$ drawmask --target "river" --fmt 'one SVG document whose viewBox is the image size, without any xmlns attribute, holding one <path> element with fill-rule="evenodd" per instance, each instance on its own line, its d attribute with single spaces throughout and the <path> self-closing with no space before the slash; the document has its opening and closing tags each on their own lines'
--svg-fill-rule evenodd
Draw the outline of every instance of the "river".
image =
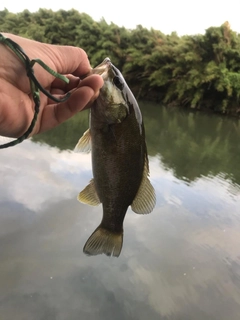
<svg viewBox="0 0 240 320">
<path fill-rule="evenodd" d="M 17 146 L 0 151 L 0 320 L 7 320 L 147 320 L 216 320 L 240 320 L 240 123 L 237 119 L 176 109 L 166 109 L 158 105 L 142 102 L 141 107 L 145 124 L 150 165 L 150 178 L 157 194 L 157 206 L 150 215 L 137 215 L 129 209 L 124 222 L 124 240 L 122 252 L 119 258 L 110 258 L 103 255 L 88 258 L 82 251 L 85 242 L 98 225 L 102 215 L 101 206 L 92 207 L 79 203 L 76 198 L 92 177 L 90 154 L 73 154 L 72 149 L 88 125 L 88 112 L 83 112 L 55 129 L 26 141 Z"/>
</svg>

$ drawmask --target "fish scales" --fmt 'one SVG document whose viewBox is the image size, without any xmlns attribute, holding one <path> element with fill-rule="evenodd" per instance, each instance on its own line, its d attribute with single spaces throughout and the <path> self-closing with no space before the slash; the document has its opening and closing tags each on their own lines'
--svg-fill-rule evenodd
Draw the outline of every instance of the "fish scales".
<svg viewBox="0 0 240 320">
<path fill-rule="evenodd" d="M 91 150 L 92 158 L 93 178 L 85 189 L 78 195 L 78 200 L 89 205 L 97 205 L 102 203 L 103 211 L 103 216 L 100 224 L 87 241 L 83 249 L 86 254 L 90 255 L 105 254 L 109 256 L 119 256 L 122 248 L 123 236 L 123 223 L 128 207 L 131 206 L 133 211 L 140 214 L 150 213 L 153 209 L 156 201 L 155 192 L 149 180 L 149 171 L 144 126 L 141 113 L 137 102 L 119 70 L 112 63 L 108 57 L 101 64 L 92 70 L 92 73 L 100 74 L 104 80 L 104 84 L 100 91 L 99 97 L 95 101 L 91 107 L 90 120 L 90 128 L 79 141 L 74 150 L 79 151 Z"/>
</svg>

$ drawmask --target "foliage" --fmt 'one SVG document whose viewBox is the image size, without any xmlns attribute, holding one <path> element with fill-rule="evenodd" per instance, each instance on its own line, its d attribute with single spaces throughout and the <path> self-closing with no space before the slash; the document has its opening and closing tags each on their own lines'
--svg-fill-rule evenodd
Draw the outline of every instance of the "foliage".
<svg viewBox="0 0 240 320">
<path fill-rule="evenodd" d="M 14 14 L 6 9 L 0 12 L 0 31 L 9 32 L 44 42 L 55 44 L 80 46 L 86 51 L 93 66 L 98 64 L 108 55 L 115 65 L 122 70 L 127 81 L 138 98 L 161 101 L 168 105 L 186 106 L 197 109 L 209 109 L 223 113 L 238 113 L 240 109 L 239 105 L 240 93 L 240 35 L 232 31 L 228 22 L 218 27 L 209 27 L 204 34 L 179 36 L 174 32 L 169 35 L 165 35 L 159 31 L 153 29 L 149 30 L 139 25 L 133 30 L 129 30 L 123 27 L 119 27 L 113 23 L 109 24 L 103 19 L 98 22 L 94 21 L 89 15 L 77 11 L 73 9 L 68 11 L 60 10 L 56 12 L 44 9 L 31 13 L 27 9 L 20 13 Z"/>
</svg>

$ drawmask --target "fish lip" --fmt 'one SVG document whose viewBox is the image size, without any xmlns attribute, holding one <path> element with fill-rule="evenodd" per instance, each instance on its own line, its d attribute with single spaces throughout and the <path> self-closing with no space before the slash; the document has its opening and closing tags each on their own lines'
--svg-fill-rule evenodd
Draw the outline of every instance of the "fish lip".
<svg viewBox="0 0 240 320">
<path fill-rule="evenodd" d="M 86 74 L 81 76 L 80 79 L 82 80 L 89 76 L 93 74 L 97 74 L 102 76 L 104 80 L 107 76 L 107 73 L 109 69 L 113 66 L 111 61 L 110 58 L 106 57 L 100 64 L 95 67 L 91 69 L 91 71 Z"/>
<path fill-rule="evenodd" d="M 99 70 L 111 67 L 112 66 L 112 62 L 111 62 L 110 58 L 106 57 L 108 58 L 106 58 L 101 62 L 103 63 L 101 63 L 92 70 Z"/>
<path fill-rule="evenodd" d="M 108 73 L 111 68 L 112 70 L 112 63 L 110 59 L 110 57 L 109 59 L 108 57 L 104 59 L 103 62 L 94 68 L 92 70 L 91 74 L 98 74 L 102 76 L 103 80 L 106 80 L 108 77 Z"/>
<path fill-rule="evenodd" d="M 81 81 L 82 80 L 89 76 L 93 74 L 97 74 L 103 77 L 103 81 L 104 80 L 107 78 L 107 74 L 109 69 L 113 69 L 113 65 L 110 58 L 108 57 L 106 57 L 100 64 L 93 68 L 92 68 L 90 72 L 80 77 Z"/>
<path fill-rule="evenodd" d="M 112 64 L 110 59 L 111 58 L 107 57 L 103 60 L 102 64 L 105 64 L 103 63 L 108 64 Z"/>
</svg>

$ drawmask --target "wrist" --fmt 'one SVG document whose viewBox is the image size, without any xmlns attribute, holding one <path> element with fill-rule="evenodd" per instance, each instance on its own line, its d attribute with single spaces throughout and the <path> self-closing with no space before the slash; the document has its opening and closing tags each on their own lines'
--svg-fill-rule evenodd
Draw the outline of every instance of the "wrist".
<svg viewBox="0 0 240 320">
<path fill-rule="evenodd" d="M 15 84 L 14 78 L 13 75 L 19 76 L 18 77 L 18 82 L 22 81 L 21 80 L 20 77 L 26 74 L 24 65 L 20 59 L 12 49 L 10 48 L 3 42 L 4 41 L 0 42 L 0 53 L 1 51 L 0 57 L 1 55 L 0 64 L 0 78 L 4 79 L 10 82 Z M 11 34 L 1 33 L 5 38 L 10 38 L 11 40 Z"/>
</svg>

